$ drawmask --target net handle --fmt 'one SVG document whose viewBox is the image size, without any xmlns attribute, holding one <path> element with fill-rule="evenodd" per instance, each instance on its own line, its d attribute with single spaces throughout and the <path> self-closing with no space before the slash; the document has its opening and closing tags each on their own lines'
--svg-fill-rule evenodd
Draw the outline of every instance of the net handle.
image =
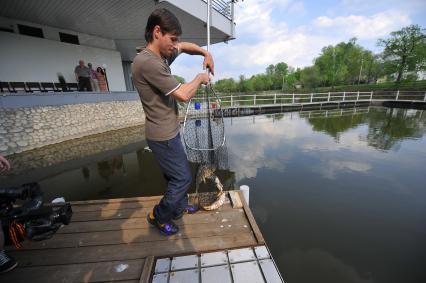
<svg viewBox="0 0 426 283">
<path fill-rule="evenodd" d="M 223 137 L 221 142 L 218 146 L 211 148 L 197 148 L 191 147 L 187 141 L 186 135 L 185 134 L 185 130 L 187 125 L 187 121 L 189 116 L 190 106 L 191 108 L 192 103 L 191 103 L 193 99 L 191 98 L 189 102 L 187 103 L 186 108 L 183 125 L 183 131 L 184 131 L 183 135 L 183 139 L 185 144 L 188 148 L 192 150 L 209 151 L 214 151 L 223 146 L 224 146 L 226 140 L 225 129 L 223 129 Z M 220 111 L 220 119 L 222 119 L 222 124 L 223 122 L 224 116 L 224 112 L 221 106 L 221 100 L 219 96 L 216 93 L 210 83 L 205 89 L 210 88 L 210 90 L 214 95 L 214 96 L 218 102 L 219 106 L 218 108 Z"/>
<path fill-rule="evenodd" d="M 207 0 L 207 50 L 209 53 L 210 47 L 210 25 L 211 17 L 210 19 L 211 13 L 211 0 Z"/>
</svg>

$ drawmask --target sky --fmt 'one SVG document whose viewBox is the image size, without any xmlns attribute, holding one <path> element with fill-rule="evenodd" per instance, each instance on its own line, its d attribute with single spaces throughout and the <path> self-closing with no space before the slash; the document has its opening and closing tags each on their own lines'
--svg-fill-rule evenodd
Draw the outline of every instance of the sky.
<svg viewBox="0 0 426 283">
<path fill-rule="evenodd" d="M 215 63 L 215 74 L 213 81 L 225 78 L 231 78 L 238 79 L 239 75 L 243 75 L 248 78 L 255 74 L 264 73 L 268 65 L 284 62 L 293 67 L 303 67 L 312 65 L 314 58 L 318 57 L 323 46 L 334 45 L 343 41 L 347 42 L 351 37 L 356 37 L 358 44 L 376 53 L 380 53 L 383 48 L 377 45 L 377 39 L 382 38 L 387 38 L 390 32 L 398 30 L 411 24 L 417 24 L 426 29 L 426 0 L 316 0 L 246 0 L 242 2 L 240 0 L 235 7 L 236 39 L 232 40 L 227 43 L 218 43 L 211 46 L 211 50 Z M 183 54 L 171 65 L 173 74 L 184 77 L 186 81 L 191 81 L 197 73 L 202 72 L 202 57 Z"/>
</svg>

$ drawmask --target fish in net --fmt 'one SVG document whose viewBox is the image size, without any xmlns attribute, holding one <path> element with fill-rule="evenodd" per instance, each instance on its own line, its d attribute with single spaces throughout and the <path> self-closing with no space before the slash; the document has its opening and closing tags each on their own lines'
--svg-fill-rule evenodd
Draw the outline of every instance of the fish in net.
<svg viewBox="0 0 426 283">
<path fill-rule="evenodd" d="M 225 128 L 220 98 L 215 93 L 210 84 L 205 89 L 204 93 L 193 98 L 188 104 L 186 110 L 183 129 L 183 138 L 189 162 L 198 164 L 195 183 L 196 187 L 195 194 L 189 199 L 192 203 L 197 204 L 205 210 L 213 210 L 222 206 L 226 199 L 222 184 L 216 173 L 217 169 L 228 170 L 228 160 L 227 149 L 225 143 Z M 209 188 L 209 191 L 201 193 L 199 188 L 203 184 Z"/>
</svg>

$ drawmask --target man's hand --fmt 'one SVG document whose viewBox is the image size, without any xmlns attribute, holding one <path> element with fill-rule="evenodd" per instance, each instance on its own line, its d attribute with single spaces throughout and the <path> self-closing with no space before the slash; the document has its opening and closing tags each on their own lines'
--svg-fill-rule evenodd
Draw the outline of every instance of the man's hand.
<svg viewBox="0 0 426 283">
<path fill-rule="evenodd" d="M 203 69 L 205 70 L 207 67 L 213 75 L 214 75 L 214 65 L 213 58 L 211 54 L 211 53 L 204 49 L 193 43 L 185 42 L 180 42 L 177 47 L 180 51 L 181 52 L 192 55 L 200 55 L 204 56 Z"/>
<path fill-rule="evenodd" d="M 199 73 L 198 76 L 200 80 L 201 84 L 207 85 L 210 81 L 210 77 L 208 73 Z"/>
<path fill-rule="evenodd" d="M 2 172 L 6 170 L 6 171 L 10 170 L 10 165 L 8 161 L 2 156 L 0 154 L 0 171 Z"/>
<path fill-rule="evenodd" d="M 213 76 L 214 74 L 214 63 L 213 58 L 209 52 L 205 52 L 208 53 L 204 56 L 203 69 L 204 69 L 208 68 L 212 74 Z"/>
</svg>

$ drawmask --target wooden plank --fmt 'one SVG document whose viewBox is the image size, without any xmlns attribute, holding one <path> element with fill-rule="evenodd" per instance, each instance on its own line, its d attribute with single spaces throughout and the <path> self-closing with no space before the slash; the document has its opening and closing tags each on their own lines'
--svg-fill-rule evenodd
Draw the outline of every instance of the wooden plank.
<svg viewBox="0 0 426 283">
<path fill-rule="evenodd" d="M 243 205 L 240 198 L 238 193 L 235 191 L 229 191 L 229 195 L 231 199 L 233 209 L 234 208 L 242 208 L 243 206 Z"/>
<path fill-rule="evenodd" d="M 136 202 L 142 201 L 142 202 L 151 200 L 158 201 L 163 197 L 161 196 L 150 196 L 146 197 L 141 197 L 123 198 L 107 199 L 93 200 L 79 201 L 75 201 L 71 202 L 71 205 L 79 205 L 98 204 L 119 203 L 128 202 L 133 202 L 138 201 Z"/>
<path fill-rule="evenodd" d="M 128 208 L 141 206 L 142 207 L 149 206 L 147 207 L 152 207 L 160 201 L 163 196 L 153 196 L 149 197 L 144 197 L 122 198 L 112 199 L 96 200 L 80 201 L 76 201 L 70 202 L 72 206 L 74 211 L 93 211 L 105 209 L 115 209 L 115 207 Z"/>
<path fill-rule="evenodd" d="M 21 267 L 30 266 L 39 266 L 63 264 L 88 263 L 107 261 L 118 261 L 144 258 L 151 255 L 158 256 L 166 256 L 185 253 L 193 253 L 213 250 L 226 249 L 257 244 L 256 239 L 251 231 L 247 233 L 215 236 L 207 238 L 203 237 L 189 239 L 185 238 L 181 238 L 174 240 L 112 245 L 70 248 L 32 250 L 22 250 L 16 251 L 14 250 L 8 251 L 19 263 Z"/>
<path fill-rule="evenodd" d="M 69 225 L 65 226 L 58 230 L 57 235 L 53 236 L 55 237 L 60 234 L 76 233 L 89 232 L 106 231 L 123 230 L 139 228 L 146 228 L 150 226 L 145 217 L 141 218 L 114 219 L 99 221 L 73 222 Z M 221 211 L 220 213 L 210 212 L 201 212 L 194 215 L 185 215 L 182 219 L 174 221 L 178 226 L 186 225 L 195 225 L 216 222 L 223 222 L 234 221 L 234 219 L 238 219 L 242 216 L 246 218 L 243 208 L 237 211 L 231 209 L 229 210 Z"/>
<path fill-rule="evenodd" d="M 122 209 L 117 210 L 95 211 L 85 211 L 73 213 L 71 225 L 73 223 L 88 221 L 98 221 L 103 220 L 101 221 L 112 219 L 118 219 L 141 218 L 146 218 L 147 214 L 151 211 L 152 207 L 148 208 Z M 214 214 L 217 212 L 222 213 L 222 212 L 231 210 L 233 210 L 228 200 L 228 203 L 226 203 L 218 210 L 209 213 Z M 206 212 L 202 211 L 191 216 L 198 216 Z"/>
<path fill-rule="evenodd" d="M 138 243 L 142 242 L 165 241 L 173 241 L 182 238 L 207 237 L 234 234 L 247 233 L 251 232 L 249 223 L 244 215 L 232 222 L 220 223 L 209 223 L 201 225 L 192 225 L 182 226 L 179 233 L 169 237 L 165 237 L 159 233 L 155 227 L 150 227 L 142 229 L 131 229 L 120 231 L 114 231 L 94 232 L 74 234 L 67 234 L 57 235 L 47 241 L 39 242 L 24 241 L 23 248 L 27 250 L 32 249 L 39 249 L 48 248 L 50 249 L 59 248 L 93 246 Z"/>
<path fill-rule="evenodd" d="M 150 211 L 151 211 L 152 207 L 150 208 L 140 208 L 142 209 L 135 208 L 114 210 L 98 211 L 86 211 L 74 213 L 73 214 L 71 223 L 89 221 L 96 221 L 110 219 L 127 219 L 133 217 L 139 217 L 145 218 Z"/>
<path fill-rule="evenodd" d="M 146 201 L 123 202 L 120 203 L 118 202 L 105 203 L 99 204 L 77 205 L 72 205 L 73 212 L 97 211 L 112 210 L 124 209 L 135 208 L 154 207 L 158 202 L 157 200 L 150 200 Z"/>
<path fill-rule="evenodd" d="M 248 220 L 250 224 L 254 234 L 257 240 L 258 244 L 263 244 L 266 242 L 265 241 L 261 232 L 249 207 L 241 191 L 238 191 L 238 192 L 240 196 L 240 200 L 241 200 L 243 204 L 243 208 Z"/>
<path fill-rule="evenodd" d="M 135 259 L 133 260 L 113 261 L 109 262 L 87 263 L 64 265 L 55 265 L 47 266 L 27 267 L 23 268 L 19 267 L 14 271 L 1 275 L 2 282 L 26 282 L 36 283 L 55 282 L 97 282 L 131 280 L 135 280 L 139 279 L 143 267 L 146 259 Z"/>
<path fill-rule="evenodd" d="M 140 279 L 139 283 L 149 283 L 151 278 L 152 271 L 154 264 L 155 260 L 154 256 L 150 256 L 146 258 L 145 262 Z"/>
</svg>

